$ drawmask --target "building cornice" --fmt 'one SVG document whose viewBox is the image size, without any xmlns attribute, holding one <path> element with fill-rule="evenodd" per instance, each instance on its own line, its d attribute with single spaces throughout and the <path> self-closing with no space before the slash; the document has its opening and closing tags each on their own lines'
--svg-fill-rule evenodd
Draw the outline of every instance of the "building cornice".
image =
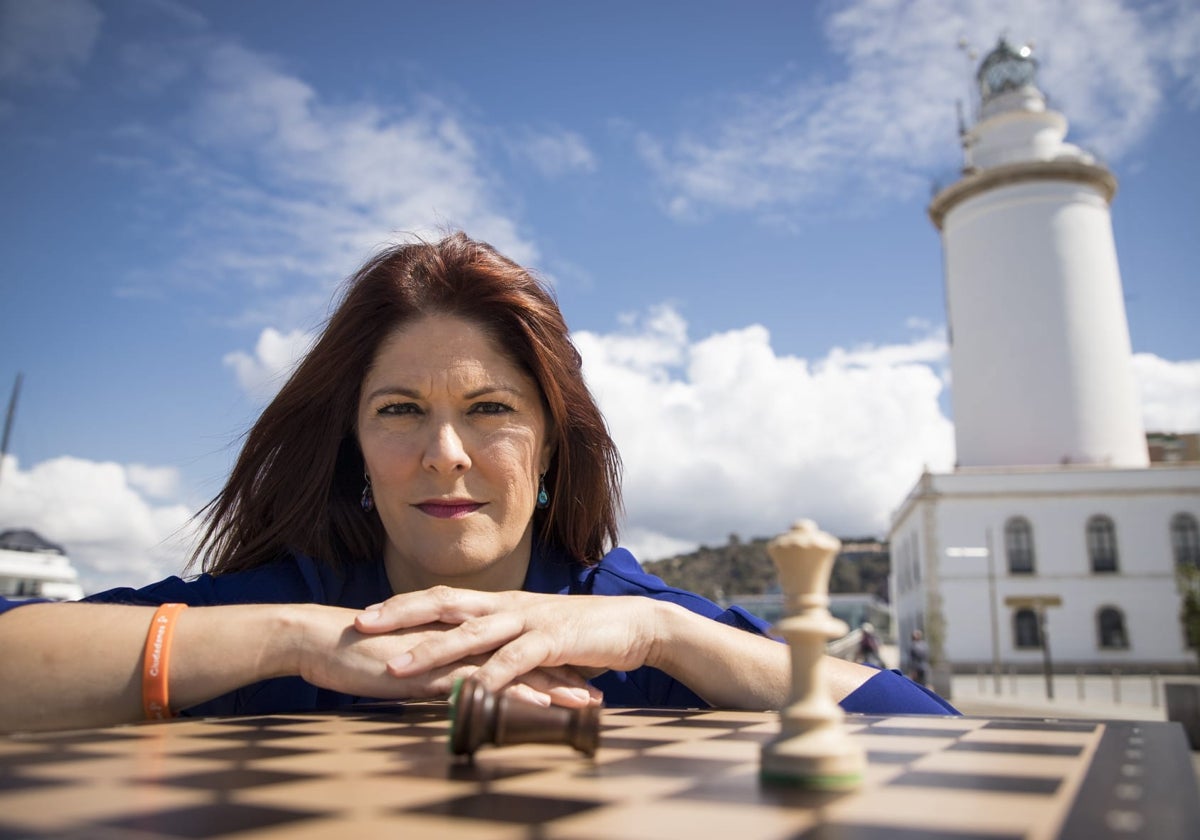
<svg viewBox="0 0 1200 840">
<path fill-rule="evenodd" d="M 928 207 L 929 217 L 938 230 L 942 229 L 945 217 L 953 208 L 965 201 L 988 190 L 1016 184 L 1039 181 L 1060 181 L 1082 183 L 1095 188 L 1109 204 L 1116 194 L 1117 180 L 1111 171 L 1099 164 L 1067 159 L 1042 161 L 1024 161 L 990 167 L 965 174 L 963 178 L 938 192 Z"/>
</svg>

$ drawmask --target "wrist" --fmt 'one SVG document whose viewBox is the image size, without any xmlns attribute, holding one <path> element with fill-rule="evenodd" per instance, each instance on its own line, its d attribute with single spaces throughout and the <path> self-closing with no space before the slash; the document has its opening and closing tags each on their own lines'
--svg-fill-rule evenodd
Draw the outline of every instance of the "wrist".
<svg viewBox="0 0 1200 840">
<path fill-rule="evenodd" d="M 163 720 L 173 717 L 170 701 L 169 685 L 171 653 L 178 616 L 189 606 L 184 603 L 164 603 L 158 607 L 152 618 L 143 647 L 142 692 L 143 713 L 147 720 Z"/>
<path fill-rule="evenodd" d="M 307 670 L 307 653 L 311 651 L 312 605 L 304 604 L 280 604 L 272 605 L 265 627 L 261 628 L 262 637 L 265 643 L 262 654 L 261 670 L 273 677 L 284 676 L 303 676 Z"/>
<path fill-rule="evenodd" d="M 668 673 L 672 672 L 678 657 L 679 646 L 678 641 L 681 637 L 680 627 L 692 614 L 681 606 L 670 602 L 651 599 L 643 599 L 649 600 L 651 607 L 648 618 L 647 638 L 651 639 L 645 661 L 646 665 Z"/>
</svg>

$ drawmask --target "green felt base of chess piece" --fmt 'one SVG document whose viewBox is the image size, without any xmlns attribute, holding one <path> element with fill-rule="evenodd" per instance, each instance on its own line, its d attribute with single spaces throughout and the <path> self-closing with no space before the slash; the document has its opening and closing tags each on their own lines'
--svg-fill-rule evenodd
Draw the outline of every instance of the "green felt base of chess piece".
<svg viewBox="0 0 1200 840">
<path fill-rule="evenodd" d="M 862 773 L 854 773 L 842 775 L 801 775 L 789 774 L 761 769 L 760 774 L 760 780 L 766 784 L 827 791 L 846 791 L 855 790 L 861 787 L 864 777 Z"/>
</svg>

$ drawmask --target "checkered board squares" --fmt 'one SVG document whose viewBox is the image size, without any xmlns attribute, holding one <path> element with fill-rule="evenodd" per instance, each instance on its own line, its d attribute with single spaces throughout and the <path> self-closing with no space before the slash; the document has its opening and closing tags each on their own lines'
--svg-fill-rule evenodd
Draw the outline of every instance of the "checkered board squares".
<svg viewBox="0 0 1200 840">
<path fill-rule="evenodd" d="M 23 735 L 0 739 L 0 838 L 289 838 L 376 836 L 459 838 L 641 838 L 712 837 L 888 840 L 990 838 L 1200 837 L 1189 755 L 1176 725 L 932 717 L 847 717 L 847 727 L 868 753 L 868 771 L 863 789 L 850 793 L 819 792 L 764 784 L 759 779 L 760 747 L 779 730 L 777 714 L 716 710 L 605 710 L 599 753 L 590 760 L 559 744 L 482 749 L 470 763 L 449 755 L 446 704 L 396 704 L 343 712 L 142 724 L 83 732 Z"/>
</svg>

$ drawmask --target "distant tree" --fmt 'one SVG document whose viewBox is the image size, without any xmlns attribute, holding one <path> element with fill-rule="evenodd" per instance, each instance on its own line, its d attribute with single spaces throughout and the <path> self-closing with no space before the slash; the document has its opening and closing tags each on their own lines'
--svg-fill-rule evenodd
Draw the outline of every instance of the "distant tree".
<svg viewBox="0 0 1200 840">
<path fill-rule="evenodd" d="M 717 601 L 743 595 L 759 595 L 778 591 L 778 575 L 766 549 L 767 538 L 759 538 L 747 541 L 732 533 L 727 544 L 716 547 L 703 546 L 692 553 L 643 564 L 647 571 L 662 578 L 667 584 L 688 590 Z M 886 544 L 863 540 L 843 540 L 845 548 L 833 567 L 830 583 L 830 593 L 871 593 L 886 601 L 888 597 L 889 558 Z"/>
</svg>

